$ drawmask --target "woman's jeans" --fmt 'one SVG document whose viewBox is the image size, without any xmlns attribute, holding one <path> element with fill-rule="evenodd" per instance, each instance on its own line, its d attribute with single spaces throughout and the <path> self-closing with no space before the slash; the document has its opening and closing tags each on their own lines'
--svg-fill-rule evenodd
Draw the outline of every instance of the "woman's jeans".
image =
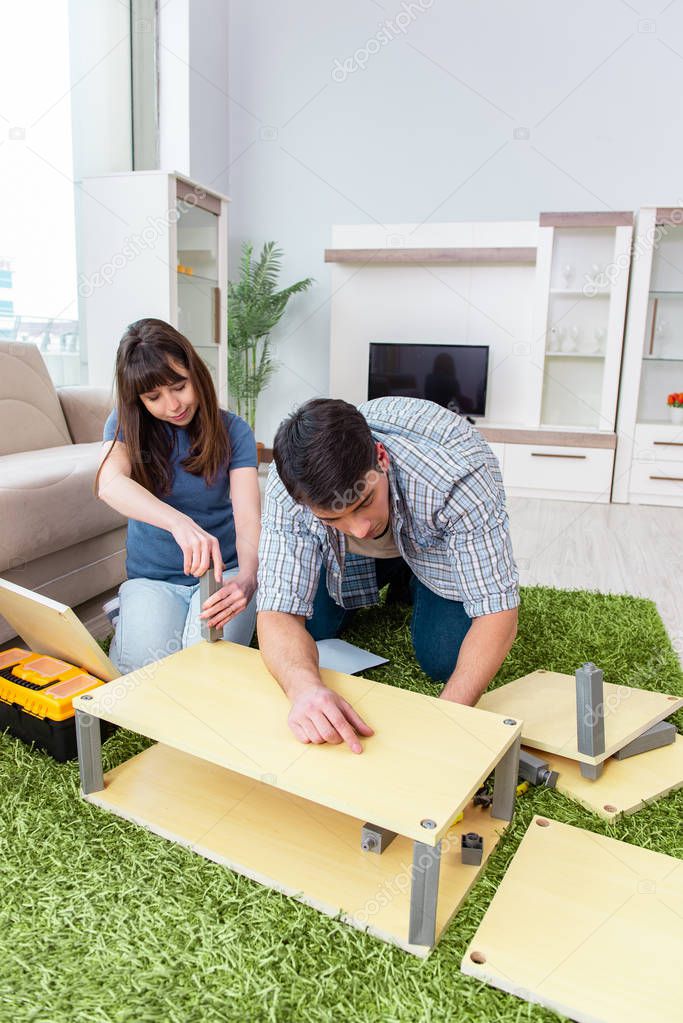
<svg viewBox="0 0 683 1023">
<path fill-rule="evenodd" d="M 434 593 L 420 582 L 401 558 L 374 559 L 379 589 L 388 583 L 399 586 L 407 581 L 412 602 L 411 637 L 416 658 L 423 671 L 435 681 L 447 681 L 455 667 L 462 642 L 472 622 L 465 612 L 462 602 L 448 600 Z M 313 617 L 305 624 L 315 640 L 337 637 L 354 613 L 341 608 L 328 594 L 324 567 L 322 568 L 314 605 Z"/>
<path fill-rule="evenodd" d="M 141 578 L 124 581 L 119 590 L 120 609 L 110 650 L 110 658 L 121 673 L 125 674 L 196 643 L 201 639 L 200 602 L 200 585 L 188 586 Z M 256 618 L 256 599 L 255 594 L 245 609 L 223 627 L 223 639 L 247 646 L 251 643 L 254 631 Z M 236 576 L 239 571 L 235 568 L 224 573 L 224 582 Z"/>
</svg>

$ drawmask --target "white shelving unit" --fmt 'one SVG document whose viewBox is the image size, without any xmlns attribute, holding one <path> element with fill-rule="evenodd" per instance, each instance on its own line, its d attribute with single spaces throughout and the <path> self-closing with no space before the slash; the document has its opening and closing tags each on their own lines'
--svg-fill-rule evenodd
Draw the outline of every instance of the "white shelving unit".
<svg viewBox="0 0 683 1023">
<path fill-rule="evenodd" d="M 683 391 L 683 207 L 648 207 L 639 210 L 634 253 L 617 430 L 618 440 L 613 491 L 614 502 L 665 505 L 683 507 L 683 425 L 672 424 L 666 401 L 668 393 Z"/>
<path fill-rule="evenodd" d="M 227 407 L 227 348 L 228 198 L 175 172 L 141 171 L 86 178 L 79 190 L 81 210 L 80 265 L 80 317 L 87 354 L 89 383 L 110 386 L 113 380 L 115 352 L 127 324 L 144 317 L 158 317 L 170 323 L 188 337 L 211 370 L 221 404 Z"/>
<path fill-rule="evenodd" d="M 369 342 L 380 340 L 450 344 L 487 344 L 490 348 L 487 414 L 476 423 L 497 455 L 509 495 L 604 502 L 610 501 L 616 436 L 615 423 L 633 224 L 633 213 L 543 213 L 539 221 L 432 224 L 335 226 L 325 260 L 333 265 L 330 367 L 330 394 L 358 404 L 367 398 Z"/>
<path fill-rule="evenodd" d="M 543 380 L 536 413 L 538 426 L 577 430 L 614 432 L 615 424 L 634 216 L 629 212 L 603 213 L 545 213 L 540 215 L 537 270 L 539 280 L 537 321 L 540 336 L 536 339 L 543 365 Z"/>
</svg>

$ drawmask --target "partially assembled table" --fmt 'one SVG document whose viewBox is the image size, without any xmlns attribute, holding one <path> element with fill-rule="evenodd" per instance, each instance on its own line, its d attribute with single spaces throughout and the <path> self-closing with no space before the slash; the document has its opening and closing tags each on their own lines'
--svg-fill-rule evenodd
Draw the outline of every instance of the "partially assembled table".
<svg viewBox="0 0 683 1023">
<path fill-rule="evenodd" d="M 300 744 L 287 728 L 288 701 L 266 668 L 258 651 L 225 642 L 198 644 L 74 699 L 82 793 L 87 800 L 263 884 L 285 893 L 420 956 L 428 955 L 477 877 L 513 813 L 517 781 L 521 723 L 516 720 L 361 678 L 323 670 L 324 683 L 345 698 L 375 731 L 373 736 L 362 740 L 363 754 L 354 754 L 344 745 Z M 156 744 L 104 775 L 97 719 L 103 719 L 156 740 Z M 482 835 L 484 850 L 480 866 L 461 862 L 461 836 L 469 831 Z M 495 769 L 493 803 L 487 810 L 472 805 L 473 795 Z"/>
</svg>

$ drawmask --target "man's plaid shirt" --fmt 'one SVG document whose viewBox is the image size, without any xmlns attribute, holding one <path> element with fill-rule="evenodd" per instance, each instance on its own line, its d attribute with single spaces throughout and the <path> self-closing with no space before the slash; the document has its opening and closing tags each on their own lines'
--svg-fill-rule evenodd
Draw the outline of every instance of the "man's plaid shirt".
<svg viewBox="0 0 683 1023">
<path fill-rule="evenodd" d="M 485 440 L 464 418 L 433 403 L 410 398 L 391 397 L 372 400 L 360 406 L 374 439 L 384 444 L 390 458 L 389 479 L 391 524 L 397 547 L 416 577 L 432 591 L 448 600 L 462 601 L 466 612 L 472 618 L 514 608 L 519 604 L 517 572 L 512 552 L 502 479 L 498 462 Z M 374 559 L 347 553 L 344 534 L 318 520 L 307 507 L 295 503 L 284 487 L 272 463 L 267 481 L 259 555 L 258 609 L 311 617 L 322 564 L 325 568 L 328 592 L 337 604 L 349 609 L 378 602 Z"/>
</svg>

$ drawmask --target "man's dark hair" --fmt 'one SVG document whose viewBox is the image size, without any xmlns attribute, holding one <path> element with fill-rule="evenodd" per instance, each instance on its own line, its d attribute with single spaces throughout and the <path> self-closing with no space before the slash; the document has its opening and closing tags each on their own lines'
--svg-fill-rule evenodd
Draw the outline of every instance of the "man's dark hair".
<svg viewBox="0 0 683 1023">
<path fill-rule="evenodd" d="M 342 400 L 332 399 L 312 399 L 305 403 L 280 424 L 275 437 L 273 453 L 278 474 L 289 494 L 298 503 L 339 511 L 362 498 L 362 485 L 366 475 L 377 464 L 375 445 L 366 420 L 356 407 Z"/>
</svg>

